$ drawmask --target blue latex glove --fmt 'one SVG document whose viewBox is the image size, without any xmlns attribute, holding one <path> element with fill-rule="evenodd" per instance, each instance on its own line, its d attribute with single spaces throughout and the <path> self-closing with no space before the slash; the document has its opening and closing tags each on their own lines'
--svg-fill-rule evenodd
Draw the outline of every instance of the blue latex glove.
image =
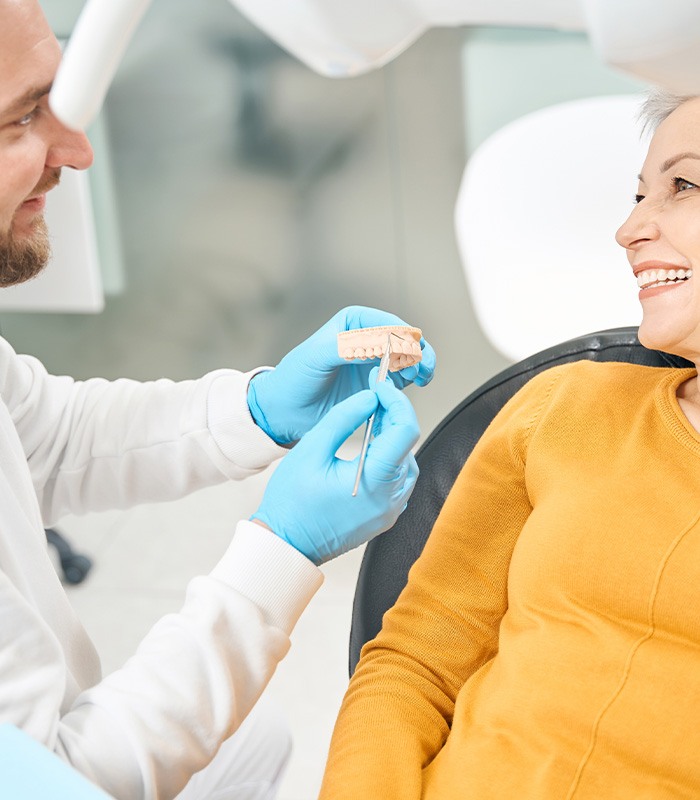
<svg viewBox="0 0 700 800">
<path fill-rule="evenodd" d="M 260 373 L 249 383 L 248 404 L 256 424 L 278 443 L 287 444 L 297 441 L 308 431 L 337 403 L 367 387 L 371 368 L 378 363 L 379 359 L 346 361 L 337 354 L 337 334 L 342 331 L 366 327 L 407 324 L 397 316 L 372 308 L 353 306 L 340 311 L 315 333 L 285 356 L 274 370 Z M 412 382 L 422 387 L 431 381 L 435 366 L 435 354 L 431 345 L 421 338 L 422 360 L 416 365 L 390 374 L 392 381 L 400 390 Z"/>
<path fill-rule="evenodd" d="M 389 380 L 372 390 L 363 390 L 335 406 L 284 458 L 270 478 L 259 509 L 251 518 L 260 521 L 317 565 L 352 549 L 391 527 L 405 507 L 418 475 L 418 468 L 411 450 L 419 435 L 418 423 L 410 402 Z M 335 454 L 340 446 L 377 408 L 377 399 L 381 405 L 382 431 L 370 444 L 358 493 L 352 496 L 359 456 L 352 461 L 340 460 Z"/>
</svg>

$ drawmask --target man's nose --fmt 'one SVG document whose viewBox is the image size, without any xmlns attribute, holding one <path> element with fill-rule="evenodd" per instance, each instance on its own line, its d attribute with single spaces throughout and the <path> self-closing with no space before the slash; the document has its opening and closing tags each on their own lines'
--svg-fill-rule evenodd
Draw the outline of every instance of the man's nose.
<svg viewBox="0 0 700 800">
<path fill-rule="evenodd" d="M 74 131 L 61 124 L 57 119 L 53 117 L 53 135 L 46 159 L 46 167 L 53 168 L 70 167 L 80 170 L 86 169 L 92 164 L 94 155 L 91 145 L 86 135 L 82 132 Z"/>
</svg>

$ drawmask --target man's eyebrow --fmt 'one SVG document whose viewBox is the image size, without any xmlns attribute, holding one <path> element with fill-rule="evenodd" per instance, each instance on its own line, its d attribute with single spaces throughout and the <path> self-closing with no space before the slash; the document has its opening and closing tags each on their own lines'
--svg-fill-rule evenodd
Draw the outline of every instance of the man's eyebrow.
<svg viewBox="0 0 700 800">
<path fill-rule="evenodd" d="M 0 117 L 5 118 L 10 117 L 20 112 L 33 103 L 37 102 L 49 93 L 52 87 L 52 83 L 45 86 L 31 89 L 16 99 L 0 113 Z"/>
<path fill-rule="evenodd" d="M 687 151 L 671 157 L 661 164 L 660 173 L 661 174 L 665 173 L 682 160 L 687 159 L 691 159 L 700 160 L 700 154 Z M 637 176 L 639 181 L 644 182 L 644 180 L 641 173 Z"/>
</svg>

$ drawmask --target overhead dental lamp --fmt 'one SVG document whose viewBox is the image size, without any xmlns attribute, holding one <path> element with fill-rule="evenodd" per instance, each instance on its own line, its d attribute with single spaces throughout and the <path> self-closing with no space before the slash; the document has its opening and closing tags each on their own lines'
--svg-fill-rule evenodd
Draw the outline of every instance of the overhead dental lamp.
<svg viewBox="0 0 700 800">
<path fill-rule="evenodd" d="M 231 0 L 232 4 L 275 41 L 318 73 L 332 77 L 354 76 L 386 64 L 432 27 L 467 25 L 540 27 L 587 32 L 602 62 L 679 94 L 700 93 L 700 2 L 696 0 L 554 0 L 351 0 Z M 124 51 L 151 0 L 87 0 L 68 45 L 50 97 L 51 107 L 58 118 L 73 129 L 85 129 L 97 114 Z"/>
</svg>

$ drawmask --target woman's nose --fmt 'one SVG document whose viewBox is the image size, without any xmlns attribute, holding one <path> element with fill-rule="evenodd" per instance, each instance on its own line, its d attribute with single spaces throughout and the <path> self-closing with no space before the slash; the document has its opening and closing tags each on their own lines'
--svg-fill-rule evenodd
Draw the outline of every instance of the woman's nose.
<svg viewBox="0 0 700 800">
<path fill-rule="evenodd" d="M 649 207 L 644 206 L 644 199 L 634 207 L 634 208 L 626 220 L 617 231 L 615 237 L 618 244 L 626 249 L 632 249 L 646 242 L 656 240 L 659 236 L 659 229 L 654 215 Z"/>
</svg>

